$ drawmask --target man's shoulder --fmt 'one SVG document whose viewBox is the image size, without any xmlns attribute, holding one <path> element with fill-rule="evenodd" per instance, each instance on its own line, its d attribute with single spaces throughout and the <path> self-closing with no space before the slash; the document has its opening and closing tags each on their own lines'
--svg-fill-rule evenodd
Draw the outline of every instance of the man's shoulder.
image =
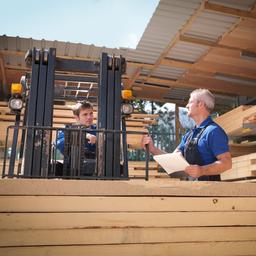
<svg viewBox="0 0 256 256">
<path fill-rule="evenodd" d="M 213 122 L 206 127 L 206 133 L 210 133 L 214 135 L 215 134 L 225 134 L 226 136 L 226 133 L 223 128 L 213 121 Z"/>
</svg>

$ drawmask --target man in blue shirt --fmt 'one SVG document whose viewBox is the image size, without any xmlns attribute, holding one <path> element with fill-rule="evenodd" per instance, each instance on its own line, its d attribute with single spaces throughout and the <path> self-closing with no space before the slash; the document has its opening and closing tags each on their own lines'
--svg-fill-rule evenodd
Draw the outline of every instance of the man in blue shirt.
<svg viewBox="0 0 256 256">
<path fill-rule="evenodd" d="M 96 132 L 94 131 L 96 127 L 93 123 L 93 106 L 88 102 L 84 101 L 80 103 L 77 103 L 73 109 L 73 113 L 75 118 L 77 122 L 75 125 L 68 126 L 66 127 L 83 126 L 87 129 L 92 130 L 86 133 L 85 150 L 85 154 L 95 156 L 96 144 L 95 146 L 96 140 Z M 57 137 L 57 141 L 56 146 L 59 151 L 63 154 L 64 154 L 64 133 L 63 131 L 59 131 Z M 90 157 L 88 158 L 92 158 L 94 157 Z"/>
<path fill-rule="evenodd" d="M 174 152 L 181 152 L 182 154 L 190 165 L 184 170 L 190 177 L 199 179 L 197 180 L 209 180 L 216 181 L 220 180 L 220 173 L 224 172 L 232 167 L 231 155 L 229 151 L 228 142 L 228 138 L 224 130 L 211 119 L 210 115 L 214 108 L 215 100 L 213 94 L 209 91 L 205 89 L 197 89 L 192 92 L 188 103 L 186 107 L 188 108 L 188 116 L 192 118 L 196 123 L 196 127 L 184 135 L 181 142 L 175 150 Z M 167 153 L 153 146 L 153 142 L 151 137 L 145 135 L 142 139 L 142 146 L 149 145 L 149 151 L 154 155 Z"/>
<path fill-rule="evenodd" d="M 93 106 L 89 102 L 83 101 L 75 105 L 73 109 L 73 113 L 76 120 L 76 124 L 68 125 L 64 128 L 85 128 L 89 131 L 86 131 L 86 137 L 82 136 L 81 142 L 78 136 L 79 132 L 70 130 L 60 130 L 57 135 L 56 143 L 56 147 L 64 156 L 64 162 L 62 163 L 58 161 L 55 164 L 54 172 L 54 176 L 60 176 L 60 177 L 73 175 L 78 177 L 83 176 L 90 176 L 94 174 L 95 167 L 96 139 L 96 133 L 95 131 L 96 127 L 93 123 Z M 79 149 L 81 144 L 83 148 L 81 152 L 83 154 L 79 156 Z M 65 144 L 65 139 L 67 140 Z"/>
</svg>

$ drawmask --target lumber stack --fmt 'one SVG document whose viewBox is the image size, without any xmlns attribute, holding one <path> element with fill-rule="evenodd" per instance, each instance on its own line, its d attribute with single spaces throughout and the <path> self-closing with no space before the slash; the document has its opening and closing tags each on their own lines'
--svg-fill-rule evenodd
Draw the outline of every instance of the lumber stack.
<svg viewBox="0 0 256 256">
<path fill-rule="evenodd" d="M 156 125 L 158 116 L 157 114 L 148 114 L 136 113 L 132 113 L 131 116 L 126 119 L 127 129 L 128 133 L 127 136 L 127 142 L 129 149 L 141 149 L 141 144 L 142 133 L 148 133 L 148 129 L 147 129 L 149 125 Z M 141 134 L 131 134 L 128 132 L 140 132 Z"/>
<path fill-rule="evenodd" d="M 130 148 L 133 149 L 141 148 L 140 143 L 142 134 L 130 134 L 134 131 L 143 133 L 147 132 L 147 128 L 149 125 L 153 125 L 157 123 L 156 119 L 157 119 L 158 115 L 150 114 L 134 113 L 126 118 L 127 131 L 129 131 L 127 138 L 127 142 Z M 59 128 L 64 127 L 65 124 L 70 124 L 75 122 L 75 120 L 72 111 L 71 106 L 64 106 L 54 105 L 53 120 L 53 127 Z M 0 141 L 5 142 L 6 130 L 8 126 L 14 125 L 15 119 L 15 114 L 11 113 L 9 108 L 6 102 L 0 102 Z M 95 108 L 94 115 L 94 123 L 97 124 L 97 108 Z M 12 136 L 8 137 L 11 144 L 12 137 Z M 24 110 L 21 115 L 21 120 L 23 120 L 23 114 Z"/>
<path fill-rule="evenodd" d="M 236 157 L 249 154 L 256 152 L 256 141 L 250 141 L 252 142 L 246 141 L 245 141 L 241 143 L 229 143 L 229 147 L 230 151 L 232 157 Z"/>
<path fill-rule="evenodd" d="M 234 180 L 250 178 L 255 178 L 256 176 L 256 153 L 251 153 L 253 154 L 243 155 L 245 156 L 236 157 L 232 158 L 232 169 L 229 170 L 221 174 L 221 180 Z"/>
<path fill-rule="evenodd" d="M 229 136 L 244 136 L 251 135 L 256 133 L 256 124 L 254 120 L 254 119 L 256 115 L 256 106 L 247 106 L 242 105 L 216 118 L 214 121 L 220 125 L 225 131 Z"/>
<path fill-rule="evenodd" d="M 92 256 L 105 255 L 109 256 L 122 255 L 192 255 L 255 255 L 256 247 L 256 195 L 255 184 L 174 182 L 166 179 L 150 181 L 88 181 L 28 180 L 8 180 L 0 180 L 0 255 L 9 256 L 28 256 L 32 255 L 43 256 L 88 255 Z"/>
<path fill-rule="evenodd" d="M 145 178 L 145 172 L 146 162 L 144 161 L 130 161 L 128 162 L 129 172 L 129 177 L 132 178 Z M 166 172 L 160 172 L 159 169 L 158 163 L 154 161 L 150 161 L 149 164 L 149 179 L 160 178 L 169 178 L 169 177 Z"/>
<path fill-rule="evenodd" d="M 221 179 L 228 181 L 235 181 L 239 180 L 244 179 L 252 180 L 256 175 L 256 154 L 255 156 L 256 148 L 256 141 L 249 141 L 243 137 L 247 136 L 256 135 L 256 106 L 243 106 L 243 105 L 236 108 L 231 111 L 226 113 L 215 119 L 215 122 L 219 124 L 225 131 L 230 138 L 235 137 L 237 141 L 242 141 L 239 143 L 235 143 L 234 141 L 230 141 L 229 145 L 232 158 L 232 169 L 229 170 L 221 174 Z"/>
</svg>

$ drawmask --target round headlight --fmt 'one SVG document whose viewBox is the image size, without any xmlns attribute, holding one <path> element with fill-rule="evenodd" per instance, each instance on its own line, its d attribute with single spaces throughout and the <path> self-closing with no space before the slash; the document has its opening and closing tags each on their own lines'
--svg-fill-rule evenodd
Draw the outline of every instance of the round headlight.
<svg viewBox="0 0 256 256">
<path fill-rule="evenodd" d="M 126 104 L 122 104 L 121 109 L 123 114 L 131 114 L 133 111 L 133 105 L 128 103 L 124 103 Z"/>
<path fill-rule="evenodd" d="M 22 99 L 16 98 L 11 98 L 9 102 L 9 107 L 13 110 L 21 110 L 23 106 L 23 104 Z"/>
</svg>

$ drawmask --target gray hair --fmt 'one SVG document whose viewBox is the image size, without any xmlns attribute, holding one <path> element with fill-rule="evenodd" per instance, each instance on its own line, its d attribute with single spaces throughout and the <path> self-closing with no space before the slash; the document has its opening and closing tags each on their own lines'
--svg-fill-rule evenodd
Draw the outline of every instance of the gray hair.
<svg viewBox="0 0 256 256">
<path fill-rule="evenodd" d="M 209 90 L 205 89 L 197 89 L 193 91 L 192 91 L 190 95 L 191 98 L 193 96 L 197 101 L 201 101 L 204 102 L 206 109 L 211 113 L 213 111 L 215 104 L 215 98 L 214 96 Z"/>
</svg>

